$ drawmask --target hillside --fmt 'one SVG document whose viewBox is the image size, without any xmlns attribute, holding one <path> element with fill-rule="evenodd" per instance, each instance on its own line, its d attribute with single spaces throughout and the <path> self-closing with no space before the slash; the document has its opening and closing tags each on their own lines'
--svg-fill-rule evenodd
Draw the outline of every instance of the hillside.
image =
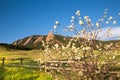
<svg viewBox="0 0 120 80">
<path fill-rule="evenodd" d="M 10 51 L 11 49 L 18 50 L 31 50 L 33 49 L 25 46 L 15 45 L 4 43 L 0 43 L 0 52 L 2 50 L 6 50 Z"/>
<path fill-rule="evenodd" d="M 71 37 L 67 37 L 59 35 L 54 34 L 51 32 L 49 33 L 47 34 L 49 35 L 34 35 L 26 37 L 25 38 L 14 41 L 12 44 L 0 44 L 2 46 L 6 47 L 6 49 L 10 49 L 8 48 L 15 49 L 29 50 L 34 49 L 44 49 L 44 47 L 42 45 L 42 41 L 46 42 L 44 43 L 49 43 L 50 45 L 54 45 L 56 43 L 60 45 L 67 45 L 70 40 L 71 39 L 73 39 Z M 102 43 L 102 49 L 104 49 L 104 45 L 112 43 L 114 43 L 113 47 L 118 48 L 120 48 L 120 41 L 116 40 L 108 41 L 104 41 L 94 40 L 94 44 L 101 45 Z M 81 43 L 86 39 L 80 38 L 79 41 L 81 42 L 76 41 L 78 42 L 73 42 L 76 43 L 76 46 L 81 46 Z M 95 49 L 97 49 L 95 45 L 94 48 Z"/>
<path fill-rule="evenodd" d="M 60 35 L 56 35 L 51 32 L 49 33 L 47 34 L 49 35 L 34 35 L 26 37 L 22 39 L 17 40 L 12 43 L 12 45 L 17 46 L 22 46 L 32 49 L 43 49 L 42 42 L 43 41 L 46 43 L 48 43 L 52 45 L 55 43 L 57 43 L 63 45 L 67 44 L 68 42 L 71 38 L 69 37 L 65 37 Z M 67 40 L 66 42 L 64 39 L 64 38 Z"/>
</svg>

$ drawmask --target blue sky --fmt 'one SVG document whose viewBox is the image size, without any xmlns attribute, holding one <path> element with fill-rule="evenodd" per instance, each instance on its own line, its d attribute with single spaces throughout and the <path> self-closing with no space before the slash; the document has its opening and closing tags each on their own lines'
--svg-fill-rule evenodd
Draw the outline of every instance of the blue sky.
<svg viewBox="0 0 120 80">
<path fill-rule="evenodd" d="M 69 24 L 71 17 L 77 11 L 75 10 L 79 10 L 81 11 L 81 15 L 89 15 L 92 19 L 94 21 L 103 16 L 104 9 L 107 8 L 110 12 L 110 13 L 114 15 L 118 13 L 120 10 L 120 0 L 0 0 L 0 43 L 11 43 L 16 40 L 19 39 L 23 38 L 27 36 L 41 34 L 41 35 L 45 35 L 49 33 L 49 32 L 52 28 L 53 27 L 56 20 L 59 20 L 61 24 L 65 25 Z"/>
</svg>

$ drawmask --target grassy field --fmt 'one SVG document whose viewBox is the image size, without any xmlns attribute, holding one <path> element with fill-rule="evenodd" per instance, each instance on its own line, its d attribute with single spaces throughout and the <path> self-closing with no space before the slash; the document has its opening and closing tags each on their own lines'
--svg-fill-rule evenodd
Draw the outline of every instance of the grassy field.
<svg viewBox="0 0 120 80">
<path fill-rule="evenodd" d="M 41 70 L 41 71 L 38 69 L 32 68 L 20 67 L 20 65 L 21 65 L 19 60 L 17 61 L 6 60 L 5 63 L 5 66 L 4 67 L 0 67 L 0 80 L 52 80 L 56 79 L 51 76 L 56 75 L 60 78 L 63 79 L 65 79 L 60 75 L 67 75 L 63 73 L 61 74 L 58 72 L 49 73 L 45 73 L 44 70 Z M 23 61 L 24 66 L 25 65 L 29 65 L 33 66 L 37 65 L 38 67 L 38 62 L 36 62 L 40 59 L 42 60 L 46 59 L 50 59 L 50 56 L 52 56 L 52 58 L 57 59 L 63 59 L 67 58 L 65 53 L 64 55 L 61 53 L 57 52 L 54 50 L 52 50 L 52 53 L 48 56 L 47 56 L 44 54 L 46 53 L 41 50 L 31 50 L 27 51 L 23 50 L 13 50 L 11 49 L 10 51 L 6 50 L 7 49 L 1 46 L 0 47 L 0 58 L 1 60 L 4 56 L 5 58 L 6 59 L 13 59 L 22 58 L 27 60 L 29 61 Z M 113 59 L 110 60 L 120 61 L 120 54 L 119 56 L 120 51 L 117 51 L 117 50 L 113 52 L 108 56 L 108 58 L 111 57 L 111 58 L 114 56 L 112 55 L 116 55 L 118 56 L 114 59 Z M 105 57 L 104 56 L 106 55 L 104 55 L 100 57 L 99 62 L 101 62 L 105 61 Z M 117 66 L 116 70 L 120 71 L 120 65 L 117 65 Z M 98 52 L 100 51 L 95 51 L 96 54 L 100 53 Z M 2 61 L 0 61 L 0 66 L 2 65 Z M 72 76 L 76 73 L 71 73 Z M 70 76 L 70 72 L 67 76 Z M 78 52 L 82 53 L 81 51 Z"/>
<path fill-rule="evenodd" d="M 31 68 L 20 67 L 20 61 L 17 61 L 5 60 L 5 65 L 4 67 L 0 67 L 0 80 L 53 80 L 52 76 L 50 74 L 43 72 L 45 71 L 40 71 L 39 69 Z M 31 60 L 30 62 L 24 61 L 23 64 L 28 65 L 36 65 L 38 64 L 34 61 L 37 60 L 41 57 L 38 56 L 40 56 L 40 52 L 42 52 L 38 50 L 37 52 L 36 50 L 30 51 L 25 51 L 15 50 L 7 51 L 4 47 L 0 47 L 0 58 L 1 60 L 4 56 L 6 60 L 7 59 L 12 59 L 21 58 L 25 58 L 29 60 L 27 61 Z M 3 61 L 0 61 L 0 66 L 2 65 L 1 62 Z"/>
<path fill-rule="evenodd" d="M 52 80 L 56 79 L 54 77 L 56 76 L 52 77 L 54 75 L 56 75 L 56 72 L 49 73 L 44 72 L 44 70 L 36 69 L 37 68 L 33 68 L 19 67 L 21 66 L 20 61 L 21 60 L 11 60 L 13 59 L 17 59 L 22 58 L 26 60 L 23 60 L 23 65 L 36 66 L 38 66 L 38 61 L 39 59 L 43 60 L 46 59 L 50 59 L 50 57 L 49 56 L 45 56 L 44 52 L 41 50 L 28 50 L 30 51 L 22 50 L 15 50 L 11 49 L 9 52 L 5 47 L 0 46 L 0 66 L 2 65 L 2 60 L 4 56 L 5 58 L 5 62 L 4 67 L 0 67 L 0 73 L 1 77 L 0 75 L 0 80 Z M 54 58 L 57 59 L 62 59 L 66 57 L 64 57 L 60 54 L 57 54 L 54 50 L 53 53 L 50 55 L 54 55 Z M 62 76 L 58 74 L 57 74 L 61 79 L 62 77 Z"/>
<path fill-rule="evenodd" d="M 42 72 L 40 72 L 40 71 L 36 69 L 32 69 L 31 67 L 31 69 L 27 68 L 17 67 L 6 67 L 2 68 L 1 66 L 0 71 L 0 80 L 53 80 L 53 79 L 49 74 Z"/>
</svg>

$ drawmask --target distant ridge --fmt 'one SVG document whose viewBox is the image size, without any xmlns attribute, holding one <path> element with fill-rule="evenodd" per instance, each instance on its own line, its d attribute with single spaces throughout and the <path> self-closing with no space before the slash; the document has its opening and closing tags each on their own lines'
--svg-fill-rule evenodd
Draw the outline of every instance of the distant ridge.
<svg viewBox="0 0 120 80">
<path fill-rule="evenodd" d="M 34 35 L 26 37 L 22 39 L 17 40 L 12 43 L 12 45 L 17 46 L 23 46 L 34 49 L 42 49 L 43 48 L 42 45 L 42 40 L 47 43 L 54 44 L 54 43 L 65 44 L 65 43 L 63 39 L 66 38 L 68 38 L 60 35 L 56 35 L 51 32 L 50 32 L 46 35 Z M 51 41 L 52 41 L 52 42 L 51 43 Z"/>
<path fill-rule="evenodd" d="M 63 45 L 67 45 L 71 38 L 72 40 L 72 37 L 67 37 L 60 35 L 52 34 L 54 33 L 50 32 L 46 35 L 34 35 L 26 37 L 22 39 L 17 40 L 12 43 L 12 45 L 17 46 L 21 46 L 32 49 L 44 49 L 44 47 L 42 45 L 42 41 L 43 41 L 51 45 L 53 45 L 57 43 L 58 44 Z M 119 44 L 119 46 L 116 47 L 119 48 L 120 48 L 120 40 L 119 42 L 118 40 L 104 41 L 94 40 L 95 43 L 93 44 L 98 44 L 98 46 L 100 41 L 102 45 L 103 43 L 103 47 L 105 44 L 108 44 L 112 42 L 112 43 L 116 43 L 112 46 L 116 46 L 116 44 Z M 81 44 L 85 39 L 81 38 L 80 37 L 80 42 L 75 42 L 77 46 L 80 46 Z M 94 46 L 94 49 L 96 49 L 96 46 Z M 103 48 L 104 50 L 104 47 Z"/>
<path fill-rule="evenodd" d="M 12 49 L 17 50 L 32 50 L 32 48 L 29 48 L 25 46 L 15 45 L 4 43 L 0 43 L 0 49 L 2 47 L 9 51 Z"/>
</svg>

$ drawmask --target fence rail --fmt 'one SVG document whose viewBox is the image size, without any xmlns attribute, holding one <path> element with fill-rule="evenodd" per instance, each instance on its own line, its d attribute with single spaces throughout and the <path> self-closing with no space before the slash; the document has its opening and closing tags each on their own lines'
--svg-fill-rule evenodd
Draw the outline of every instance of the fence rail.
<svg viewBox="0 0 120 80">
<path fill-rule="evenodd" d="M 84 66 L 81 64 L 84 64 L 84 62 L 81 62 L 78 58 L 77 60 L 75 59 L 71 59 L 57 60 L 46 60 L 48 61 L 44 60 L 46 61 L 40 60 L 40 59 L 36 61 L 38 65 L 32 65 L 34 66 L 23 64 L 24 62 L 25 61 L 29 58 L 10 58 L 8 59 L 4 57 L 1 59 L 0 60 L 1 61 L 2 61 L 1 65 L 2 67 L 7 66 L 5 64 L 6 60 L 13 61 L 20 61 L 17 63 L 21 64 L 17 66 L 32 68 L 35 68 L 42 69 L 46 72 L 48 70 L 70 70 L 68 71 L 73 70 L 78 70 L 82 69 L 80 67 Z M 119 73 L 120 75 L 120 72 L 110 72 L 113 73 Z M 29 61 L 31 61 L 30 59 Z M 75 67 L 72 67 L 73 66 Z"/>
<path fill-rule="evenodd" d="M 20 64 L 24 64 L 23 63 L 24 58 L 18 58 L 14 59 L 16 58 L 10 58 L 8 59 L 4 57 L 1 59 L 0 59 L 2 62 L 2 67 L 5 66 L 5 62 L 6 60 L 11 61 L 9 60 L 14 61 L 18 61 L 16 60 L 20 61 Z"/>
</svg>

